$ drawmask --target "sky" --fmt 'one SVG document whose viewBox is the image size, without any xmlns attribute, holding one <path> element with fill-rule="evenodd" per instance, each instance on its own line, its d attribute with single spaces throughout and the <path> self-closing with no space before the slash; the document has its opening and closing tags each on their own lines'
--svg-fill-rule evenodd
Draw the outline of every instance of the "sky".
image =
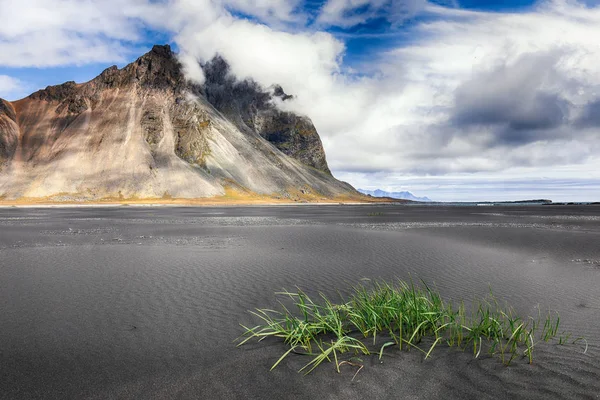
<svg viewBox="0 0 600 400">
<path fill-rule="evenodd" d="M 150 49 L 153 44 L 170 43 L 178 53 L 189 80 L 202 82 L 203 76 L 198 64 L 219 53 L 228 60 L 237 78 L 252 78 L 265 87 L 278 84 L 296 97 L 281 107 L 311 117 L 322 139 L 330 167 L 336 177 L 358 188 L 407 191 L 439 201 L 472 201 L 547 198 L 556 201 L 600 201 L 600 1 L 590 0 L 488 0 L 4 0 L 0 0 L 0 97 L 14 101 L 46 86 L 72 80 L 84 83 L 112 64 L 122 67 Z"/>
</svg>

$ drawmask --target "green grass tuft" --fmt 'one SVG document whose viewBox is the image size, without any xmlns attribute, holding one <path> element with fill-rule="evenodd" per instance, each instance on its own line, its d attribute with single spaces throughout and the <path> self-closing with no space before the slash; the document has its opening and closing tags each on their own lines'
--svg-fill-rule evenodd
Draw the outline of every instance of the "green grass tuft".
<svg viewBox="0 0 600 400">
<path fill-rule="evenodd" d="M 557 337 L 560 321 L 559 316 L 548 313 L 544 318 L 539 313 L 537 319 L 531 317 L 524 319 L 516 315 L 510 306 L 501 307 L 491 293 L 485 298 L 474 301 L 468 313 L 463 302 L 457 304 L 443 301 L 439 293 L 424 283 L 420 286 L 400 280 L 393 284 L 382 282 L 375 282 L 368 286 L 362 284 L 354 287 L 347 301 L 339 304 L 333 303 L 322 293 L 316 302 L 300 289 L 295 292 L 284 291 L 276 294 L 284 296 L 294 304 L 293 313 L 280 301 L 281 310 L 259 309 L 251 312 L 261 323 L 253 327 L 242 326 L 245 330 L 239 339 L 239 347 L 254 338 L 260 341 L 269 337 L 281 338 L 289 348 L 273 365 L 272 370 L 292 352 L 313 357 L 300 371 L 308 374 L 325 361 L 333 362 L 338 373 L 341 365 L 359 366 L 362 370 L 362 365 L 356 362 L 358 356 L 375 354 L 382 358 L 386 349 L 396 347 L 400 350 L 415 349 L 423 353 L 425 359 L 429 358 L 436 347 L 443 344 L 465 350 L 471 349 L 475 358 L 479 357 L 483 351 L 500 359 L 507 366 L 517 357 L 525 358 L 532 364 L 534 348 L 539 341 L 547 342 Z M 563 332 L 558 339 L 559 344 L 565 344 L 571 336 Z M 340 355 L 351 354 L 350 360 L 341 360 Z M 424 339 L 431 344 L 422 345 Z"/>
</svg>

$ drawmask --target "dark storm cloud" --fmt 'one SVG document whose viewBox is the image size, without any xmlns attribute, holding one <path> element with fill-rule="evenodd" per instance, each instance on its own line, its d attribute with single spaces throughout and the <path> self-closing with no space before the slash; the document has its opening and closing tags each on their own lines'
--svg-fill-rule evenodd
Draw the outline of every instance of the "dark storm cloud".
<svg viewBox="0 0 600 400">
<path fill-rule="evenodd" d="M 469 104 L 466 108 L 462 103 L 457 104 L 459 108 L 454 120 L 456 125 L 504 125 L 514 131 L 543 130 L 555 128 L 563 124 L 568 114 L 569 103 L 559 95 L 547 93 L 538 93 L 526 99 L 517 97 L 508 99 L 496 98 L 490 98 L 475 104 Z"/>
<path fill-rule="evenodd" d="M 583 112 L 580 116 L 575 123 L 575 126 L 581 128 L 600 127 L 600 98 L 599 98 L 585 106 Z"/>
<path fill-rule="evenodd" d="M 562 77 L 556 71 L 555 66 L 562 54 L 558 52 L 538 54 L 529 54 L 522 57 L 512 65 L 501 65 L 492 70 L 481 73 L 459 86 L 455 93 L 455 101 L 450 124 L 460 132 L 466 128 L 487 128 L 492 135 L 488 144 L 492 146 L 500 145 L 517 146 L 537 141 L 557 138 L 557 129 L 569 121 L 570 102 L 566 100 L 558 89 L 573 84 L 569 80 Z"/>
</svg>

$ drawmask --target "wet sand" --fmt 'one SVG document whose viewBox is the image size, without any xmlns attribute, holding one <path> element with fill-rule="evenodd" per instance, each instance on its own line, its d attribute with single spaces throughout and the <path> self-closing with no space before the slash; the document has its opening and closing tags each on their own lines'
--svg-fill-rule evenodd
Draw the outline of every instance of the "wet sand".
<svg viewBox="0 0 600 400">
<path fill-rule="evenodd" d="M 211 399 L 318 398 L 322 399 L 435 398 L 599 398 L 600 387 L 600 206 L 458 207 L 345 205 L 341 206 L 214 207 L 6 208 L 0 212 L 0 399 L 206 398 Z M 408 279 L 412 276 L 435 284 L 446 299 L 461 300 L 483 295 L 491 288 L 500 301 L 508 301 L 523 315 L 537 315 L 538 309 L 559 311 L 562 329 L 587 338 L 589 346 L 585 355 L 583 345 L 540 344 L 536 347 L 532 366 L 519 358 L 506 368 L 498 359 L 483 354 L 476 360 L 468 351 L 440 348 L 426 361 L 419 352 L 388 351 L 381 362 L 375 357 L 363 357 L 365 366 L 352 382 L 355 369 L 346 365 L 338 375 L 332 364 L 324 364 L 307 377 L 297 372 L 309 359 L 298 355 L 289 356 L 274 372 L 268 369 L 287 348 L 275 339 L 236 348 L 233 341 L 242 331 L 238 323 L 252 324 L 248 309 L 276 307 L 275 291 L 298 286 L 310 293 L 321 291 L 333 297 L 339 288 L 343 293 L 362 278 Z"/>
</svg>

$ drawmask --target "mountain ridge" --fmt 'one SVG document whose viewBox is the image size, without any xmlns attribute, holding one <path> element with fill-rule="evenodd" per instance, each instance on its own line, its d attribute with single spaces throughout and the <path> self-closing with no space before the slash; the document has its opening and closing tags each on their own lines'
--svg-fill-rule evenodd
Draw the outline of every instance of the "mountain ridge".
<svg viewBox="0 0 600 400">
<path fill-rule="evenodd" d="M 207 79 L 203 86 L 188 82 L 175 53 L 167 46 L 157 46 L 120 70 L 115 66 L 107 68 L 95 78 L 85 83 L 66 82 L 60 85 L 49 86 L 15 102 L 0 100 L 0 196 L 6 199 L 31 198 L 69 198 L 93 201 L 104 198 L 203 198 L 225 195 L 227 187 L 249 194 L 298 200 L 307 199 L 362 198 L 350 184 L 336 180 L 331 174 L 319 135 L 309 118 L 280 110 L 274 104 L 274 97 L 286 102 L 291 98 L 279 86 L 268 92 L 250 79 L 239 81 L 230 73 L 228 64 L 219 56 L 202 65 Z"/>
</svg>

